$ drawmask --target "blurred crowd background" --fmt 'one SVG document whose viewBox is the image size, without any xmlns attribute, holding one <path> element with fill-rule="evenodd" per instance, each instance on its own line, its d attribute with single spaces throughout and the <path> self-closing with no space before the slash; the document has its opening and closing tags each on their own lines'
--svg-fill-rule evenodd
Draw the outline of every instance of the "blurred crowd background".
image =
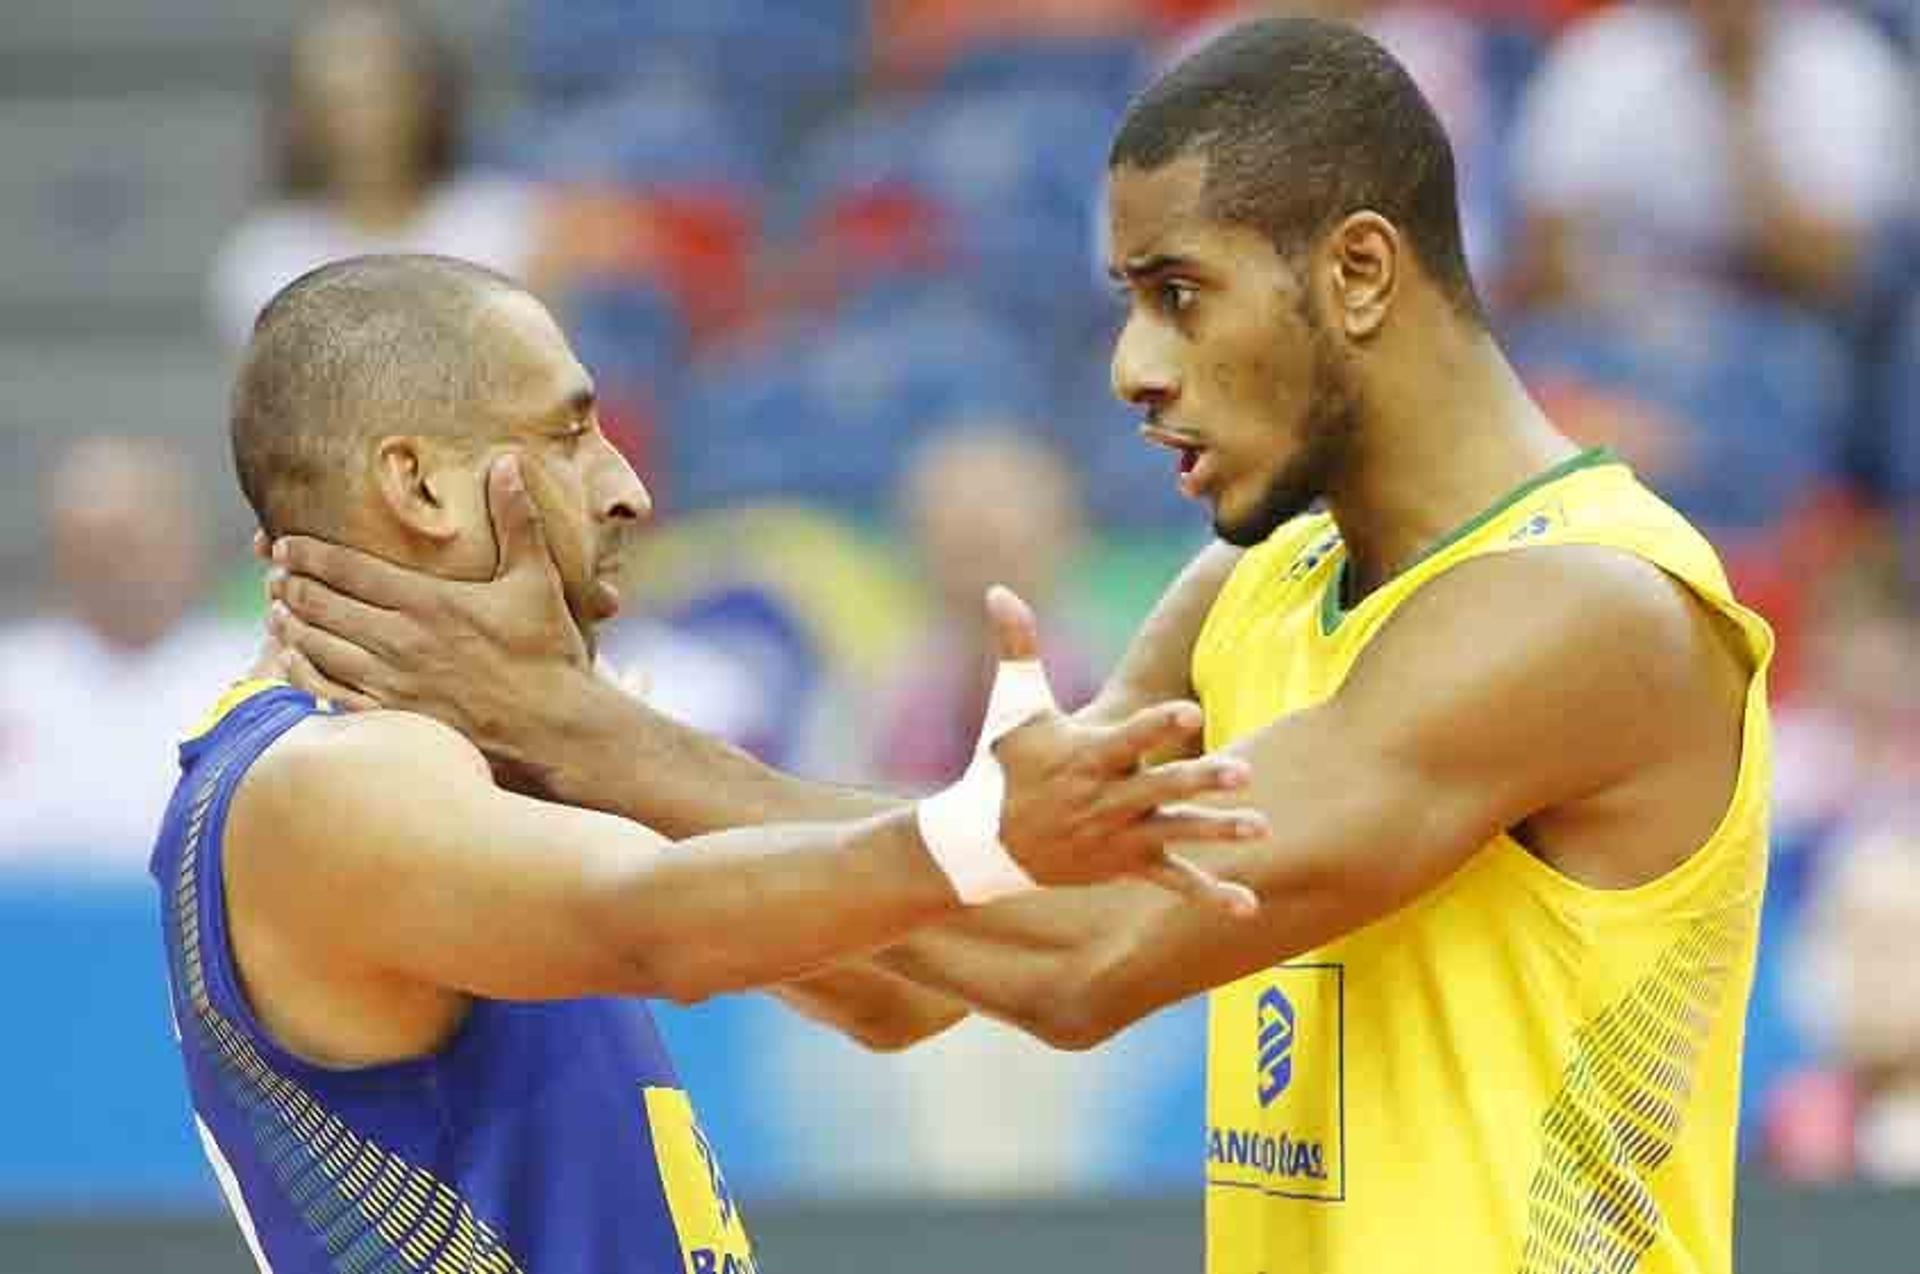
<svg viewBox="0 0 1920 1274">
<path fill-rule="evenodd" d="M 477 0 L 426 5 L 229 0 L 0 0 L 0 966 L 16 1006 L 0 1070 L 0 1207 L 209 1205 L 166 1021 L 146 854 L 172 775 L 171 744 L 257 644 L 261 584 L 225 451 L 224 383 L 260 303 L 312 264 L 394 248 L 464 255 L 523 277 L 553 303 L 601 385 L 608 428 L 651 485 L 659 512 L 606 650 L 670 711 L 806 774 L 918 788 L 958 772 L 984 695 L 980 590 L 1004 580 L 1043 608 L 1057 687 L 1083 698 L 1206 526 L 1106 384 L 1119 307 L 1102 273 L 1100 209 L 1106 142 L 1130 94 L 1183 50 L 1244 15 L 1310 11 L 1363 25 L 1401 56 L 1455 139 L 1471 258 L 1504 340 L 1565 429 L 1615 449 L 1715 537 L 1745 593 L 1779 628 L 1777 837 L 1748 1057 L 1743 1149 L 1754 1170 L 1796 1181 L 1920 1181 L 1920 139 L 1913 0 L 1275 0 Z M 751 996 L 667 1015 L 680 1065 L 743 1194 L 1182 1192 L 1198 1188 L 1202 1013 L 1176 1007 L 1092 1055 L 1059 1057 L 977 1022 L 909 1055 L 872 1058 Z"/>
</svg>

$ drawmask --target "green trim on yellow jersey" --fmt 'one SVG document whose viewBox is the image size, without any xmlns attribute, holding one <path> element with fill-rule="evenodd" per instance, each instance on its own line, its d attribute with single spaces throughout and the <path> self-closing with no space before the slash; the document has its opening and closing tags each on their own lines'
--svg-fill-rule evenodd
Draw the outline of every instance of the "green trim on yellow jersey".
<svg viewBox="0 0 1920 1274">
<path fill-rule="evenodd" d="M 1464 539 L 1536 491 L 1573 473 L 1601 465 L 1623 463 L 1610 447 L 1601 446 L 1588 449 L 1525 480 L 1424 550 L 1410 565 L 1416 565 Z M 1323 635 L 1332 635 L 1351 609 L 1344 604 L 1350 558 L 1343 555 L 1330 575 L 1320 611 L 1320 628 Z"/>
</svg>

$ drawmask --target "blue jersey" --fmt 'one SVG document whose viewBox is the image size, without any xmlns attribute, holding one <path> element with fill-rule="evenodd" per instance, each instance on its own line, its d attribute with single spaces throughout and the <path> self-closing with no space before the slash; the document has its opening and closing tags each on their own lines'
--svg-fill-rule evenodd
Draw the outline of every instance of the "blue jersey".
<svg viewBox="0 0 1920 1274">
<path fill-rule="evenodd" d="M 174 1017 L 197 1127 L 211 1164 L 259 1266 L 272 1274 L 515 1274 L 752 1274 L 755 1262 L 737 1209 L 644 1004 L 611 999 L 512 1004 L 478 999 L 451 1040 L 431 1057 L 350 1070 L 326 1069 L 289 1054 L 262 1028 L 242 992 L 228 935 L 222 871 L 222 833 L 234 792 L 250 766 L 283 732 L 326 707 L 280 682 L 249 682 L 232 690 L 180 752 L 181 774 L 150 865 L 159 886 Z"/>
</svg>

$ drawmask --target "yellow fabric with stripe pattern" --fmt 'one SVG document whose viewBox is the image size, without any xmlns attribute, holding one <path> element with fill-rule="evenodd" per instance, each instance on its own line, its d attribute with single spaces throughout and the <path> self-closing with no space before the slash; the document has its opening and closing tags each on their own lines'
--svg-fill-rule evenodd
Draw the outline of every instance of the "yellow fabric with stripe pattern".
<svg viewBox="0 0 1920 1274">
<path fill-rule="evenodd" d="M 1192 670 L 1213 749 L 1332 696 L 1379 627 L 1423 584 L 1472 556 L 1563 544 L 1604 545 L 1643 557 L 1684 583 L 1743 634 L 1754 661 L 1736 790 L 1717 832 L 1681 866 L 1641 888 L 1606 892 L 1574 883 L 1501 835 L 1433 892 L 1371 926 L 1212 993 L 1209 1028 L 1207 1241 L 1209 1274 L 1428 1274 L 1432 1272 L 1723 1274 L 1730 1271 L 1739 1060 L 1764 881 L 1770 760 L 1765 674 L 1773 640 L 1764 622 L 1736 602 L 1711 546 L 1608 453 L 1590 451 L 1525 484 L 1347 613 L 1338 606 L 1345 555 L 1331 518 L 1302 517 L 1244 556 L 1214 605 L 1197 643 Z"/>
</svg>

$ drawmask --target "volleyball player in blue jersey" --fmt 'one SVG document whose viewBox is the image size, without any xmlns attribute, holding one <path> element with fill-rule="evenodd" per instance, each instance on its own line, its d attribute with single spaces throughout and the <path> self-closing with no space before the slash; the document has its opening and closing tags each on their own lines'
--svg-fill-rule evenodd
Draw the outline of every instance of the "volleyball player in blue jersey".
<svg viewBox="0 0 1920 1274">
<path fill-rule="evenodd" d="M 718 1164 L 638 996 L 692 1001 L 717 992 L 782 983 L 808 1012 L 895 1044 L 946 1025 L 958 1011 L 868 966 L 827 967 L 970 904 L 1036 887 L 1142 872 L 1231 905 L 1241 897 L 1163 850 L 1166 843 L 1259 836 L 1258 816 L 1179 804 L 1245 782 L 1242 764 L 1213 758 L 1141 770 L 1143 757 L 1194 733 L 1198 711 L 1186 703 L 1149 708 L 1114 728 L 1085 727 L 1055 714 L 1036 663 L 1003 664 L 974 766 L 957 786 L 912 808 L 883 804 L 849 822 L 743 828 L 674 843 L 632 820 L 519 795 L 555 777 L 481 752 L 456 729 L 405 711 L 347 713 L 260 670 L 228 691 L 181 751 L 182 777 L 154 851 L 178 1033 L 201 1139 L 260 1267 L 277 1273 L 443 1271 L 749 1274 L 753 1249 Z M 608 581 L 625 533 L 649 511 L 646 490 L 597 428 L 591 381 L 540 304 L 501 276 L 445 258 L 381 257 L 334 263 L 293 282 L 262 313 L 236 382 L 232 417 L 237 472 L 265 532 L 318 535 L 439 577 L 487 581 L 504 561 L 538 560 L 564 593 L 572 648 L 590 660 L 594 627 L 618 606 Z M 1031 625 L 1015 598 L 990 603 L 1015 639 Z"/>
</svg>

